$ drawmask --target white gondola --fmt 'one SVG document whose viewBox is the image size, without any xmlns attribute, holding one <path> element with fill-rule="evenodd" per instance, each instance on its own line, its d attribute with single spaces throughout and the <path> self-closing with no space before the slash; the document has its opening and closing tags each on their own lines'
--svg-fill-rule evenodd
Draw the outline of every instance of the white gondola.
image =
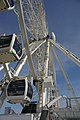
<svg viewBox="0 0 80 120">
<path fill-rule="evenodd" d="M 33 93 L 33 89 L 31 83 L 28 82 L 27 78 L 19 78 L 15 80 L 12 80 L 8 85 L 6 89 L 6 95 L 9 101 L 9 102 L 14 103 L 22 103 L 26 104 L 30 102 L 32 98 Z"/>
<path fill-rule="evenodd" d="M 14 4 L 13 0 L 0 0 L 0 11 L 2 11 L 7 9 L 10 10 L 8 9 L 13 9 L 14 8 Z"/>
<path fill-rule="evenodd" d="M 0 64 L 1 64 L 14 61 L 19 60 L 21 59 L 22 55 L 22 46 L 19 41 L 16 35 L 14 34 L 6 36 L 0 36 Z"/>
</svg>

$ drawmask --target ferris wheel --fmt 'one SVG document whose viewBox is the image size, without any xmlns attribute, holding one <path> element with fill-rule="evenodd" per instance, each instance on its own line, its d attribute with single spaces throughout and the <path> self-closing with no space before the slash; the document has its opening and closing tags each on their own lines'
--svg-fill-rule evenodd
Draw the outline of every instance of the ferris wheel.
<svg viewBox="0 0 80 120">
<path fill-rule="evenodd" d="M 49 102 L 53 100 L 55 100 L 56 101 L 52 102 L 54 108 L 58 107 L 59 106 L 58 99 L 56 98 L 61 98 L 62 97 L 58 97 L 57 84 L 56 79 L 56 75 L 54 59 L 55 56 L 56 60 L 60 66 L 64 77 L 68 88 L 71 93 L 72 97 L 76 97 L 76 95 L 72 86 L 68 78 L 67 74 L 61 61 L 56 51 L 55 47 L 65 54 L 66 56 L 79 66 L 80 66 L 80 60 L 78 57 L 56 41 L 56 37 L 53 31 L 51 37 L 49 34 L 48 28 L 47 24 L 45 11 L 43 3 L 43 1 L 41 0 L 0 0 L 0 12 L 6 10 L 13 10 L 17 16 L 18 18 L 20 30 L 20 35 L 18 36 L 14 33 L 10 35 L 1 35 L 0 38 L 0 63 L 1 65 L 0 72 L 3 68 L 6 74 L 3 80 L 0 81 L 0 88 L 1 92 L 0 99 L 0 106 L 1 108 L 3 104 L 6 96 L 10 103 L 20 103 L 24 105 L 31 103 L 31 101 L 33 94 L 33 90 L 32 86 L 31 81 L 33 81 L 33 85 L 36 86 L 37 92 L 39 97 L 38 104 L 38 108 L 42 108 L 44 106 Z M 19 74 L 25 64 L 28 59 L 29 70 L 30 68 L 30 74 L 27 76 L 21 76 L 20 78 Z M 9 66 L 12 62 L 16 62 L 14 61 L 18 61 L 13 71 Z M 23 47 L 19 40 L 19 36 L 23 38 L 22 39 Z M 79 104 L 77 99 L 75 99 L 76 105 L 78 106 Z M 54 53 L 54 58 L 53 56 Z"/>
</svg>

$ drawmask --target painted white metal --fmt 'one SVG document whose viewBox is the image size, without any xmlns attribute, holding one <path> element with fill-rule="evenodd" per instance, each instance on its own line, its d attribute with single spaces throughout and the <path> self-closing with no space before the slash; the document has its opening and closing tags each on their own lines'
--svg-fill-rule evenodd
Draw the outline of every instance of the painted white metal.
<svg viewBox="0 0 80 120">
<path fill-rule="evenodd" d="M 1 108 L 3 104 L 5 99 L 6 99 L 6 87 L 5 87 L 3 92 L 1 96 L 0 97 L 0 108 Z"/>
<path fill-rule="evenodd" d="M 26 53 L 28 57 L 28 61 L 31 73 L 34 79 L 38 78 L 37 77 L 35 72 L 33 63 L 30 51 L 29 46 L 29 42 L 27 37 L 26 28 L 26 27 L 23 14 L 22 1 L 23 0 L 19 0 L 15 1 L 17 2 L 18 13 L 20 26 L 23 39 L 25 50 Z"/>
<path fill-rule="evenodd" d="M 29 88 L 29 94 L 32 95 L 33 94 L 33 90 L 31 89 L 33 87 L 28 84 L 28 80 L 27 77 L 20 77 L 20 78 L 15 78 L 13 79 L 14 80 L 9 82 L 9 84 L 7 85 L 7 87 L 6 87 L 6 96 L 7 98 L 11 103 L 22 103 L 22 104 L 26 104 L 29 103 L 31 101 L 30 97 L 28 96 L 28 88 Z M 20 93 L 20 95 L 15 95 L 14 93 L 13 95 L 8 95 L 8 89 L 10 89 L 8 88 L 11 82 L 15 81 L 14 82 L 16 82 L 17 85 L 17 81 L 23 80 L 25 84 L 24 84 L 25 86 L 22 85 L 24 87 L 24 93 L 22 94 L 20 92 L 21 92 L 20 90 L 16 90 L 15 87 L 13 87 L 14 91 L 16 91 L 17 94 L 19 94 L 17 92 L 19 92 Z M 18 84 L 18 88 L 20 85 Z M 13 86 L 15 86 L 15 84 Z M 31 91 L 31 94 L 30 94 Z M 13 92 L 13 90 L 12 91 Z M 19 89 L 20 89 L 20 88 Z M 22 88 L 21 88 L 22 89 Z M 22 90 L 23 91 L 23 90 Z M 11 93 L 10 94 L 11 94 Z"/>
<path fill-rule="evenodd" d="M 56 41 L 56 37 L 53 31 L 52 34 L 52 38 L 55 43 Z"/>
<path fill-rule="evenodd" d="M 50 75 L 52 75 L 53 81 L 53 88 L 49 91 L 51 91 L 50 95 L 51 99 L 58 97 L 58 91 L 56 77 L 56 72 L 55 67 L 54 58 L 52 52 L 52 50 L 50 48 L 50 59 L 49 60 L 50 64 L 49 69 L 50 67 Z M 59 100 L 56 104 L 55 102 L 55 107 L 60 107 L 60 105 Z M 49 47 L 51 48 L 51 46 Z M 52 93 L 52 91 L 53 91 L 53 92 Z"/>
<path fill-rule="evenodd" d="M 36 72 L 38 75 L 39 80 L 38 78 L 39 81 L 35 84 L 37 84 L 37 88 L 39 97 L 39 101 L 38 104 L 39 102 L 38 106 L 39 104 L 38 108 L 39 112 L 41 107 L 42 109 L 43 101 L 43 96 L 42 98 L 43 94 L 42 86 L 44 74 L 44 63 L 45 59 L 46 45 L 46 40 L 45 39 L 42 41 L 45 41 L 45 44 L 44 44 L 40 47 L 39 48 L 33 55 L 34 65 L 36 69 Z"/>
<path fill-rule="evenodd" d="M 46 78 L 48 75 L 48 70 L 49 62 L 49 58 L 50 46 L 50 42 L 48 40 L 46 43 L 46 53 L 45 57 L 44 70 L 44 74 Z M 47 89 L 46 87 L 44 91 L 44 88 L 42 92 L 43 92 L 43 106 L 45 106 L 45 104 L 46 104 L 48 100 L 47 95 Z"/>
<path fill-rule="evenodd" d="M 10 5 L 9 0 L 0 0 L 0 11 L 8 9 L 6 10 L 10 10 L 14 8 L 15 7 Z"/>
<path fill-rule="evenodd" d="M 52 44 L 54 45 L 60 50 L 68 57 L 75 63 L 80 67 L 80 58 L 79 58 L 74 54 L 64 47 L 59 43 L 58 43 L 54 41 L 55 39 L 56 38 L 52 39 L 49 39 Z"/>
<path fill-rule="evenodd" d="M 25 2 L 23 1 L 22 3 L 24 11 L 23 9 L 23 11 L 25 16 L 26 26 L 27 30 L 30 32 L 30 36 L 34 39 L 35 37 L 35 40 L 38 40 L 43 38 L 47 36 L 48 32 L 46 21 L 45 10 L 44 11 L 43 1 L 41 0 L 40 1 L 36 0 L 26 0 Z"/>
<path fill-rule="evenodd" d="M 13 74 L 14 76 L 18 76 L 21 70 L 27 59 L 27 55 L 25 55 L 25 48 L 24 50 L 24 56 L 19 62 L 16 66 L 14 70 L 15 70 Z M 32 56 L 44 43 L 45 45 L 46 40 L 43 41 L 42 39 L 42 41 L 38 42 L 40 41 L 37 41 L 33 44 L 30 46 L 30 51 Z"/>
<path fill-rule="evenodd" d="M 67 86 L 71 93 L 73 97 L 76 97 L 75 93 L 71 84 L 66 73 L 64 68 L 63 65 L 58 57 L 58 56 L 54 48 L 52 47 L 53 52 L 57 61 L 61 68 L 63 74 L 66 82 L 67 84 Z M 75 100 L 77 106 L 78 108 L 79 104 L 77 100 Z"/>
<path fill-rule="evenodd" d="M 47 107 L 49 108 L 56 102 L 63 98 L 65 98 L 64 94 L 63 96 L 59 96 L 57 97 L 53 100 L 46 104 Z M 44 105 L 44 107 L 45 107 L 45 106 Z"/>
<path fill-rule="evenodd" d="M 9 67 L 8 67 L 9 63 L 6 63 L 4 64 L 4 69 L 5 69 L 6 74 L 9 79 L 8 83 L 13 76 L 18 76 L 24 64 L 24 65 L 27 59 L 27 55 L 24 56 L 24 58 L 22 58 L 16 66 L 14 70 L 13 74 L 11 74 L 11 71 L 10 70 Z M 39 49 L 43 44 L 45 44 L 46 40 L 43 41 L 43 40 L 39 42 L 37 41 L 37 45 L 36 45 L 36 42 L 34 43 L 35 44 L 30 47 L 31 48 L 31 55 L 33 55 L 37 49 Z M 3 102 L 5 99 L 6 98 L 6 95 L 3 90 L 3 94 L 1 95 L 0 100 L 1 100 L 1 106 L 2 106 Z M 5 95 L 5 97 L 3 97 Z M 14 75 L 12 76 L 12 75 Z M 2 83 L 2 84 L 4 84 Z M 4 100 L 3 99 L 4 99 Z"/>
<path fill-rule="evenodd" d="M 1 43 L 0 46 L 1 47 L 0 50 L 0 64 L 11 62 L 18 60 L 20 60 L 22 56 L 22 54 L 19 56 L 16 51 L 16 48 L 14 48 L 15 42 L 19 41 L 18 40 L 16 34 L 11 34 L 13 35 L 9 35 L 5 36 L 7 35 L 3 36 L 5 35 L 1 36 L 0 40 L 4 41 L 3 40 L 5 41 Z M 9 43 L 4 43 L 8 41 L 9 38 Z M 19 43 L 18 43 L 18 45 L 21 45 Z M 17 46 L 17 48 L 18 47 L 20 46 Z M 20 51 L 21 53 L 21 48 Z M 5 60 L 5 58 L 6 58 L 6 59 Z"/>
<path fill-rule="evenodd" d="M 53 32 L 52 35 L 52 39 L 46 40 L 44 38 L 48 35 L 48 32 L 45 19 L 45 10 L 44 12 L 42 1 L 36 0 L 28 0 L 24 1 L 20 0 L 16 0 L 18 8 L 19 21 L 21 29 L 21 31 L 24 43 L 24 48 L 25 46 L 24 52 L 24 56 L 19 62 L 15 68 L 13 74 L 13 76 L 18 76 L 21 70 L 27 59 L 28 59 L 30 70 L 34 80 L 35 78 L 36 80 L 37 76 L 34 67 L 32 59 L 32 54 L 33 56 L 36 52 L 37 50 L 40 55 L 38 58 L 39 60 L 39 57 L 43 57 L 41 56 L 42 54 L 40 53 L 44 51 L 39 51 L 41 50 L 40 46 L 41 48 L 42 46 L 42 50 L 45 50 L 45 49 L 43 49 L 42 45 L 46 43 L 46 47 L 45 56 L 45 63 L 43 59 L 44 58 L 40 58 L 41 61 L 38 61 L 38 67 L 39 72 L 43 72 L 43 75 L 45 76 L 38 76 L 41 77 L 48 77 L 49 67 L 49 60 L 51 59 L 49 53 L 50 55 L 50 42 L 58 48 L 69 57 L 69 58 L 80 66 L 80 59 L 77 57 L 72 53 L 68 50 L 66 49 L 61 45 L 56 42 L 56 38 Z M 54 97 L 56 98 L 49 103 L 47 104 L 47 91 L 48 93 L 47 89 L 46 89 L 42 91 L 43 97 L 42 96 L 43 104 L 42 102 L 43 106 L 47 105 L 47 107 L 53 106 L 52 105 L 60 100 L 64 96 Z M 7 117 L 5 116 L 0 116 L 0 120 L 10 120 L 8 119 L 15 120 L 13 119 L 18 120 L 25 120 L 25 119 L 29 120 L 27 115 L 27 117 L 26 117 L 22 115 L 8 115 Z M 30 33 L 33 38 L 36 38 L 37 41 L 33 43 L 32 42 L 30 47 L 26 32 L 26 28 L 28 28 Z M 4 68 L 8 77 L 11 80 L 12 75 L 9 68 L 7 64 L 4 64 Z M 3 103 L 6 96 L 5 93 L 5 88 L 3 92 L 3 93 L 0 98 L 0 107 L 1 107 Z M 68 88 L 74 90 L 67 80 L 67 78 L 64 70 L 62 65 L 61 63 L 61 67 L 64 75 L 66 79 L 68 85 L 71 87 Z M 25 19 L 24 12 L 26 12 L 26 14 L 28 22 L 28 27 L 25 23 Z M 39 71 L 43 69 L 39 68 L 43 64 L 41 63 L 42 61 L 44 62 L 44 71 Z M 54 74 L 53 78 L 55 82 L 56 85 L 56 80 L 54 68 L 54 64 L 53 66 L 53 68 Z M 27 11 L 23 11 L 23 7 L 25 7 L 26 10 L 29 10 Z M 33 116 L 31 117 L 28 117 L 32 120 L 33 120 Z M 56 52 L 55 54 L 55 58 L 57 56 Z M 38 40 L 42 38 L 44 39 L 43 40 Z M 71 92 L 75 93 L 73 91 Z M 30 6 L 30 10 L 29 8 Z M 41 75 L 40 73 L 39 75 Z M 31 114 L 29 115 L 31 116 Z M 52 62 L 51 63 L 52 65 Z M 55 89 L 56 91 L 56 88 Z"/>
<path fill-rule="evenodd" d="M 9 65 L 9 63 L 5 63 L 3 64 L 4 68 L 4 69 L 6 73 L 7 78 L 10 80 L 12 77 L 12 75 L 10 69 L 8 65 Z"/>
<path fill-rule="evenodd" d="M 43 87 L 46 88 L 52 88 L 53 86 L 53 81 L 52 76 L 48 76 L 44 78 Z"/>
<path fill-rule="evenodd" d="M 6 63 L 4 64 L 3 64 L 5 72 L 6 72 L 6 76 L 8 80 L 9 83 L 10 79 L 11 81 L 12 75 L 8 66 L 10 64 Z M 6 99 L 6 86 L 5 84 L 4 90 L 3 90 L 1 95 L 0 98 L 0 108 L 1 108 L 3 104 L 5 99 Z"/>
<path fill-rule="evenodd" d="M 45 43 L 46 43 L 46 38 L 45 40 L 37 41 L 36 40 L 35 44 L 32 49 L 33 49 L 33 53 L 32 51 L 31 55 L 36 51 Z"/>
</svg>

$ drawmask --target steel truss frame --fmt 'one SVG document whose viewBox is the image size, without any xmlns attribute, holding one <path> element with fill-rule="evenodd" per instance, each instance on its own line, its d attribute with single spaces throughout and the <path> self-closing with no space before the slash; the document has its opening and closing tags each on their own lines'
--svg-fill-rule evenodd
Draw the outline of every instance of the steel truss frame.
<svg viewBox="0 0 80 120">
<path fill-rule="evenodd" d="M 4 68 L 4 69 L 6 73 L 6 79 L 8 79 L 7 83 L 11 80 L 12 80 L 13 77 L 18 76 L 27 59 L 28 59 L 28 61 L 30 69 L 31 74 L 33 78 L 33 82 L 34 80 L 37 81 L 38 79 L 38 77 L 35 70 L 33 61 L 32 56 L 33 54 L 43 46 L 41 45 L 45 45 L 46 47 L 46 51 L 44 55 L 45 60 L 44 61 L 44 76 L 38 76 L 42 78 L 41 79 L 48 76 L 49 64 L 49 60 L 51 60 L 52 61 L 50 57 L 51 52 L 50 48 L 51 46 L 55 46 L 61 51 L 75 63 L 79 66 L 80 66 L 80 58 L 79 58 L 74 54 L 61 45 L 57 42 L 56 42 L 54 33 L 52 33 L 52 39 L 46 38 L 44 34 L 42 39 L 41 37 L 39 41 L 38 39 L 40 38 L 35 38 L 37 39 L 36 41 L 31 43 L 30 45 L 28 39 L 26 32 L 26 27 L 27 27 L 24 20 L 24 15 L 22 5 L 22 0 L 17 0 L 16 3 L 17 1 L 17 6 L 19 21 L 20 26 L 21 30 L 21 32 L 24 44 L 23 52 L 23 56 L 21 60 L 19 61 L 14 70 L 14 72 L 11 71 L 7 63 L 3 64 L 3 66 L 1 69 L 2 70 L 2 68 Z M 52 50 L 58 62 L 59 63 L 66 81 L 67 85 L 69 88 L 69 89 L 73 96 L 74 97 L 76 96 L 72 87 L 68 79 L 65 71 L 62 64 L 58 58 L 58 57 L 55 50 L 54 51 L 54 47 Z M 2 95 L 0 97 L 0 107 L 1 107 L 6 97 L 6 81 L 4 82 L 5 81 L 1 82 L 1 89 L 4 89 Z M 47 90 L 46 87 L 44 91 L 42 91 L 43 93 L 43 100 L 46 100 L 44 101 L 42 106 L 45 106 L 46 105 L 48 101 L 46 101 L 47 95 Z M 54 71 L 54 81 L 56 81 L 55 70 Z M 32 4 L 30 4 L 31 9 L 33 10 Z M 78 107 L 78 102 L 79 101 L 75 100 L 77 105 Z M 32 16 L 34 15 L 35 17 L 34 10 L 32 14 Z M 38 0 L 34 0 L 36 1 L 36 6 L 37 4 Z M 46 24 L 44 24 L 44 29 L 45 27 L 46 29 Z M 42 25 L 40 29 L 44 30 L 44 31 L 46 30 L 42 29 Z M 30 20 L 27 22 L 31 22 L 31 17 Z M 32 26 L 31 29 L 32 29 L 32 27 L 34 31 L 34 28 Z M 37 83 L 36 86 L 38 89 Z M 35 31 L 35 33 L 33 35 L 37 33 Z M 45 23 L 44 19 L 43 20 Z M 47 31 L 46 34 L 47 36 Z M 30 17 L 29 15 L 28 17 Z M 29 30 L 31 31 L 33 31 L 31 30 Z M 29 0 L 28 1 L 29 3 Z M 45 15 L 45 12 L 44 13 Z M 37 19 L 37 16 L 36 17 Z M 51 63 L 52 65 L 52 62 Z"/>
</svg>

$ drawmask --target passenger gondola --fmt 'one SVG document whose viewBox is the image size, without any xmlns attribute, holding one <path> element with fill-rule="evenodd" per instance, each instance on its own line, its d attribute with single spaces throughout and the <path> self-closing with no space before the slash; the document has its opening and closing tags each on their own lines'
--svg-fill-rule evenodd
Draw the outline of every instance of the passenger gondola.
<svg viewBox="0 0 80 120">
<path fill-rule="evenodd" d="M 17 37 L 15 34 L 11 34 L 13 35 L 1 36 L 0 37 L 0 64 L 14 61 L 19 60 L 20 60 L 20 59 L 22 55 L 22 46 Z"/>
<path fill-rule="evenodd" d="M 26 104 L 30 102 L 32 98 L 33 93 L 33 89 L 31 83 L 28 82 L 27 78 L 19 78 L 15 80 L 12 80 L 8 85 L 6 89 L 6 95 L 8 99 L 11 103 L 25 103 Z"/>
<path fill-rule="evenodd" d="M 13 0 L 0 0 L 0 11 L 2 11 L 7 9 L 10 10 L 8 9 L 13 9 L 14 8 L 14 4 Z"/>
</svg>

